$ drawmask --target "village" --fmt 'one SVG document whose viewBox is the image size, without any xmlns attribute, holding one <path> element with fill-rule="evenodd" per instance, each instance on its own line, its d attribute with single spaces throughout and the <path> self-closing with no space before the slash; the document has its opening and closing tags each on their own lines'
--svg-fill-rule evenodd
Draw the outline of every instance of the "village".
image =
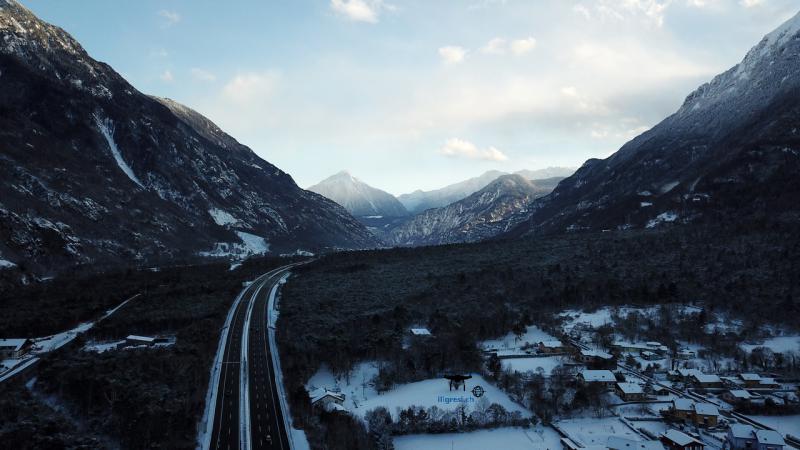
<svg viewBox="0 0 800 450">
<path fill-rule="evenodd" d="M 594 313 L 564 312 L 559 326 L 543 329 L 533 325 L 499 339 L 482 342 L 486 373 L 457 375 L 453 394 L 453 375 L 398 386 L 387 392 L 375 393 L 372 381 L 380 370 L 380 364 L 365 364 L 346 380 L 321 371 L 307 383 L 311 404 L 328 412 L 353 414 L 369 420 L 375 407 L 385 407 L 392 423 L 395 449 L 430 448 L 443 445 L 467 449 L 480 448 L 481 442 L 506 442 L 505 448 L 580 449 L 749 449 L 776 450 L 800 448 L 800 395 L 797 379 L 780 370 L 737 369 L 739 364 L 711 355 L 699 345 L 667 345 L 651 340 L 622 339 L 618 334 L 604 332 L 614 323 L 614 313 L 602 310 Z M 779 342 L 770 357 L 797 362 L 800 337 L 788 335 L 761 343 Z M 519 427 L 519 421 L 493 422 L 490 404 L 529 420 L 530 425 Z M 406 346 L 436 338 L 426 327 L 416 326 L 407 331 Z M 440 421 L 458 424 L 449 429 L 412 423 L 416 414 L 424 414 L 427 420 L 440 415 Z M 764 351 L 763 345 L 741 343 L 748 353 Z M 479 398 L 470 391 L 477 386 L 486 393 Z M 441 398 L 450 396 L 455 400 L 443 404 Z"/>
</svg>

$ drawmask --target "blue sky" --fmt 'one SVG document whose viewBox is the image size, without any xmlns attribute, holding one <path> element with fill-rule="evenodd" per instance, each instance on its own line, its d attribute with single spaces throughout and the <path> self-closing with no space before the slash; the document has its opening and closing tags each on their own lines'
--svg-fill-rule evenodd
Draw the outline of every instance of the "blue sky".
<svg viewBox="0 0 800 450">
<path fill-rule="evenodd" d="M 510 171 L 558 166 L 577 166 L 590 157 L 607 157 L 625 142 L 675 111 L 690 91 L 736 63 L 761 37 L 798 12 L 798 0 L 479 0 L 449 1 L 413 0 L 253 0 L 230 2 L 198 0 L 78 1 L 22 0 L 33 12 L 73 34 L 96 59 L 109 63 L 142 92 L 174 99 L 200 111 L 267 160 L 290 173 L 303 188 L 345 168 L 372 185 L 395 194 L 438 187 L 494 169 Z"/>
</svg>

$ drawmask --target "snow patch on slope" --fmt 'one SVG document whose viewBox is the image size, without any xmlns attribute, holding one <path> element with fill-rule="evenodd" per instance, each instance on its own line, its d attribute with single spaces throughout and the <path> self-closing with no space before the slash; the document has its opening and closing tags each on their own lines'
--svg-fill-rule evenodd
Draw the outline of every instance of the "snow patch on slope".
<svg viewBox="0 0 800 450">
<path fill-rule="evenodd" d="M 236 233 L 242 241 L 248 250 L 253 254 L 266 254 L 269 250 L 269 245 L 264 238 L 256 235 L 245 232 L 237 231 Z"/>
<path fill-rule="evenodd" d="M 114 128 L 113 124 L 109 119 L 102 120 L 95 114 L 95 120 L 99 130 L 106 140 L 117 164 L 127 177 L 141 188 L 146 188 L 137 177 L 129 165 L 125 162 L 113 138 Z"/>
<path fill-rule="evenodd" d="M 237 223 L 238 221 L 235 217 L 226 211 L 219 209 L 214 208 L 208 211 L 209 214 L 214 220 L 217 225 L 223 226 Z"/>
<path fill-rule="evenodd" d="M 10 261 L 2 259 L 0 259 L 0 270 L 4 269 L 8 269 L 16 266 L 16 264 Z"/>
<path fill-rule="evenodd" d="M 677 213 L 671 211 L 667 211 L 658 215 L 656 218 L 652 219 L 647 223 L 646 228 L 654 228 L 662 223 L 672 222 L 676 221 L 678 217 Z"/>
<path fill-rule="evenodd" d="M 265 238 L 250 233 L 239 231 L 235 231 L 242 243 L 219 242 L 215 244 L 212 250 L 197 253 L 204 257 L 223 258 L 227 257 L 237 259 L 243 259 L 252 256 L 265 254 L 269 251 L 270 245 Z"/>
</svg>

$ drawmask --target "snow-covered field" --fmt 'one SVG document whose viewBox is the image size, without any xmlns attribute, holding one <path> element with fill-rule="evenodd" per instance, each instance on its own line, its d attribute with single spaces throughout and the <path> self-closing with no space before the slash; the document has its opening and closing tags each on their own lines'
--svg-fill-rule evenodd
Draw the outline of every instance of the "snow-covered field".
<svg viewBox="0 0 800 450">
<path fill-rule="evenodd" d="M 508 369 L 522 373 L 529 372 L 527 371 L 537 372 L 539 367 L 544 370 L 544 375 L 549 375 L 553 369 L 569 359 L 564 356 L 550 356 L 548 357 L 513 358 L 511 358 L 502 360 L 502 365 L 504 369 L 508 368 Z"/>
<path fill-rule="evenodd" d="M 435 434 L 427 434 L 400 436 L 394 438 L 395 450 L 484 450 L 491 449 L 514 450 L 527 450 L 531 449 L 552 450 L 561 449 L 560 437 L 556 431 L 548 427 L 524 428 L 509 427 L 490 430 L 483 430 L 465 433 Z"/>
<path fill-rule="evenodd" d="M 510 350 L 518 349 L 526 345 L 535 345 L 542 341 L 555 340 L 553 336 L 535 326 L 529 326 L 524 334 L 519 337 L 512 333 L 509 333 L 503 338 L 484 341 L 480 346 L 485 349 Z"/>
<path fill-rule="evenodd" d="M 641 436 L 629 427 L 617 417 L 609 417 L 605 418 L 583 418 L 563 420 L 556 423 L 559 428 L 569 435 L 572 440 L 584 446 L 597 445 L 605 445 L 609 437 L 614 436 L 623 437 L 637 441 L 644 440 Z"/>
<path fill-rule="evenodd" d="M 761 347 L 766 347 L 777 353 L 782 353 L 790 351 L 800 352 L 800 335 L 793 335 L 791 336 L 784 336 L 774 337 L 767 340 L 760 344 L 741 344 L 740 347 L 747 352 L 751 352 L 754 348 Z"/>
<path fill-rule="evenodd" d="M 466 390 L 450 391 L 447 379 L 432 379 L 399 385 L 384 393 L 378 394 L 370 382 L 378 372 L 377 363 L 361 363 L 347 379 L 343 377 L 335 378 L 326 367 L 321 368 L 305 385 L 309 391 L 319 388 L 331 390 L 338 388 L 346 397 L 343 407 L 356 416 L 363 416 L 366 412 L 379 406 L 385 407 L 396 419 L 398 410 L 411 406 L 430 407 L 435 405 L 445 411 L 454 409 L 463 403 L 471 409 L 479 402 L 470 391 L 479 384 L 486 392 L 481 398 L 487 400 L 487 404 L 498 403 L 510 412 L 518 411 L 526 417 L 530 417 L 532 413 L 511 400 L 506 394 L 479 375 L 473 375 L 473 378 L 466 381 Z"/>
<path fill-rule="evenodd" d="M 800 415 L 791 415 L 787 416 L 749 416 L 754 420 L 763 424 L 771 427 L 783 435 L 790 434 L 795 437 L 800 438 Z"/>
</svg>

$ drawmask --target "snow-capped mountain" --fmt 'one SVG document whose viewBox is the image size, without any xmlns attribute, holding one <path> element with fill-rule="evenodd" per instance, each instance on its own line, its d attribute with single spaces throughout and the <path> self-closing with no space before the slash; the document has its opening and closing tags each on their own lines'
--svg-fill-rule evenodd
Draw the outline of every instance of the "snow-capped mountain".
<svg viewBox="0 0 800 450">
<path fill-rule="evenodd" d="M 148 263 L 233 253 L 243 255 L 271 251 L 313 250 L 328 247 L 365 248 L 377 243 L 365 228 L 338 205 L 314 193 L 300 189 L 289 176 L 230 137 L 202 115 L 171 100 L 154 98 L 140 93 L 109 66 L 95 60 L 65 31 L 42 21 L 13 0 L 0 0 L 0 147 L 0 252 L 4 260 L 42 274 L 78 264 L 119 263 Z"/>
<path fill-rule="evenodd" d="M 509 236 L 549 231 L 626 228 L 651 228 L 674 222 L 738 220 L 743 217 L 767 216 L 797 222 L 800 190 L 800 106 L 800 13 L 764 38 L 748 52 L 743 61 L 690 94 L 678 111 L 651 129 L 626 144 L 612 156 L 604 160 L 590 159 L 572 176 L 560 183 L 553 193 L 534 203 L 530 218 Z"/>
<path fill-rule="evenodd" d="M 408 212 L 400 202 L 392 195 L 384 191 L 375 188 L 354 177 L 348 171 L 342 171 L 308 188 L 308 189 L 336 202 L 357 217 L 386 217 L 391 218 L 408 216 Z"/>
<path fill-rule="evenodd" d="M 527 207 L 535 199 L 550 192 L 560 178 L 540 181 L 541 183 L 532 182 L 517 174 L 499 176 L 487 186 L 464 199 L 440 208 L 429 209 L 415 216 L 388 232 L 384 237 L 384 241 L 391 245 L 406 246 L 432 245 L 463 242 L 474 242 L 493 237 L 512 229 L 527 217 Z"/>
<path fill-rule="evenodd" d="M 439 208 L 461 200 L 485 187 L 498 178 L 509 173 L 494 170 L 486 172 L 479 176 L 435 190 L 427 191 L 418 190 L 408 194 L 399 195 L 398 199 L 410 213 L 415 214 L 431 208 Z M 540 180 L 561 177 L 567 177 L 575 172 L 575 168 L 551 167 L 546 169 L 534 170 L 522 170 L 515 173 L 520 175 L 529 180 Z"/>
</svg>

